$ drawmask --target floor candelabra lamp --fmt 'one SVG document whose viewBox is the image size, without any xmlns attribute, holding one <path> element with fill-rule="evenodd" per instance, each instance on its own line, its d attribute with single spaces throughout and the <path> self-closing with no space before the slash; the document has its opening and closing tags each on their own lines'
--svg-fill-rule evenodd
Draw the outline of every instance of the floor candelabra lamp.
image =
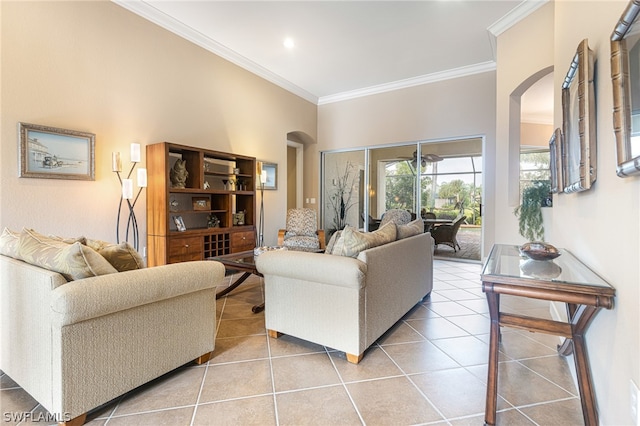
<svg viewBox="0 0 640 426">
<path fill-rule="evenodd" d="M 258 162 L 258 176 L 260 180 L 260 189 L 261 197 L 259 219 L 259 227 L 258 232 L 257 247 L 262 247 L 264 243 L 263 235 L 264 231 L 264 185 L 267 179 L 267 172 L 262 167 L 262 162 Z"/>
<path fill-rule="evenodd" d="M 138 191 L 135 197 L 133 195 L 133 180 L 130 178 L 134 170 L 140 161 L 140 144 L 131 144 L 131 167 L 126 177 L 122 179 L 122 164 L 119 151 L 112 154 L 112 169 L 116 174 L 121 186 L 121 195 L 118 209 L 116 227 L 116 242 L 120 244 L 120 226 L 123 201 L 126 200 L 129 212 L 126 227 L 124 241 L 129 241 L 129 233 L 131 230 L 133 241 L 133 246 L 137 252 L 139 248 L 139 233 L 138 226 L 134 210 L 135 205 L 142 191 L 147 185 L 147 174 L 145 168 L 138 168 L 137 173 L 137 181 Z"/>
</svg>

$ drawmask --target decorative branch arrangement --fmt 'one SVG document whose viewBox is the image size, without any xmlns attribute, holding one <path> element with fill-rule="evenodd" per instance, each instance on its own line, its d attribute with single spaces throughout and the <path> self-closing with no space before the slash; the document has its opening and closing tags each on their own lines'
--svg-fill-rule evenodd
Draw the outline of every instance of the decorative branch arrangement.
<svg viewBox="0 0 640 426">
<path fill-rule="evenodd" d="M 333 223 L 335 227 L 334 231 L 342 230 L 347 225 L 346 221 L 347 215 L 350 209 L 357 204 L 358 200 L 354 191 L 357 185 L 358 174 L 356 166 L 351 161 L 347 161 L 344 171 L 341 175 L 336 163 L 336 174 L 338 177 L 333 180 L 334 189 L 329 192 L 328 201 L 333 211 Z"/>
<path fill-rule="evenodd" d="M 120 244 L 120 226 L 123 201 L 126 200 L 129 211 L 124 241 L 129 241 L 129 231 L 132 230 L 133 246 L 137 252 L 139 248 L 139 232 L 134 210 L 135 205 L 142 191 L 147 185 L 147 175 L 145 167 L 137 169 L 137 184 L 139 188 L 135 198 L 133 196 L 133 181 L 130 177 L 140 160 L 140 144 L 131 144 L 131 167 L 125 179 L 121 177 L 122 167 L 121 157 L 119 152 L 112 153 L 112 171 L 115 172 L 120 183 L 122 191 L 118 209 L 116 227 L 116 242 Z"/>
</svg>

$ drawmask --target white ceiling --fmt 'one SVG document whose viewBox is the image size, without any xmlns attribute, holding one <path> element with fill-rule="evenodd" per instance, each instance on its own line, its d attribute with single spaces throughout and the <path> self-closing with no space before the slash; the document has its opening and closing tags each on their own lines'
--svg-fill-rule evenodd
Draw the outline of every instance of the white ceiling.
<svg viewBox="0 0 640 426">
<path fill-rule="evenodd" d="M 159 25 L 314 103 L 322 104 L 495 69 L 495 37 L 548 0 L 445 0 L 397 1 L 218 1 L 112 0 L 118 4 Z M 290 36 L 296 45 L 291 49 L 284 48 L 282 41 Z"/>
</svg>

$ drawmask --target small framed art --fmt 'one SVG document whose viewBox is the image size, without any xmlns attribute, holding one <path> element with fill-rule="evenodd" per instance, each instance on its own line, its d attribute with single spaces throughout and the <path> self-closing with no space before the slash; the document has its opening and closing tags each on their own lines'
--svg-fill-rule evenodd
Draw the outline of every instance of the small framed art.
<svg viewBox="0 0 640 426">
<path fill-rule="evenodd" d="M 268 163 L 262 162 L 262 169 L 264 176 L 264 178 L 261 177 L 261 182 L 263 186 L 263 189 L 268 190 L 277 190 L 277 164 L 273 163 Z"/>
<path fill-rule="evenodd" d="M 19 177 L 32 178 L 42 178 L 88 180 L 95 180 L 95 134 L 20 122 L 19 127 L 20 151 L 19 170 Z"/>
</svg>

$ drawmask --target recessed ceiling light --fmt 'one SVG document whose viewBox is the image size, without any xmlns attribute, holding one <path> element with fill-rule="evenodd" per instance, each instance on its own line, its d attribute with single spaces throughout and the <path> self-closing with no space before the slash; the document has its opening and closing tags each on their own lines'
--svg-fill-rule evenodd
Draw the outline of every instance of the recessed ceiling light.
<svg viewBox="0 0 640 426">
<path fill-rule="evenodd" d="M 294 40 L 292 38 L 288 37 L 286 39 L 285 37 L 283 44 L 286 48 L 291 49 L 295 46 Z"/>
</svg>

